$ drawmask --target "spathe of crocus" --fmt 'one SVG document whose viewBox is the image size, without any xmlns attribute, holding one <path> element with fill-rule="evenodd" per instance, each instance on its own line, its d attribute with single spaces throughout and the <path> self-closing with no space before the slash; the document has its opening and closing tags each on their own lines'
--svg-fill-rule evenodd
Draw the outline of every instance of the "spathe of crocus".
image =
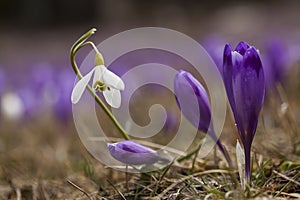
<svg viewBox="0 0 300 200">
<path fill-rule="evenodd" d="M 152 149 L 144 146 L 138 143 L 131 140 L 120 141 L 122 142 L 113 143 L 109 143 L 108 145 L 108 149 L 111 155 L 117 160 L 125 164 L 130 165 L 141 165 L 145 164 L 149 165 L 161 161 L 165 162 L 169 162 L 167 159 L 160 157 L 158 153 Z"/>
<path fill-rule="evenodd" d="M 214 140 L 221 151 L 224 155 L 230 165 L 233 166 L 231 160 L 223 146 L 218 138 L 215 133 L 212 124 L 210 127 L 211 119 L 211 112 L 209 100 L 206 91 L 199 81 L 196 79 L 189 73 L 183 70 L 179 70 L 176 74 L 174 80 L 174 89 L 176 101 L 184 116 L 197 128 L 201 131 L 210 135 L 210 137 Z"/>
<path fill-rule="evenodd" d="M 249 182 L 251 174 L 250 163 L 250 152 L 253 139 L 256 131 L 259 114 L 263 104 L 265 92 L 265 82 L 263 69 L 258 50 L 244 42 L 240 42 L 234 50 L 232 50 L 231 46 L 226 43 L 224 51 L 223 73 L 223 77 L 226 90 L 230 105 L 232 109 L 235 120 L 241 140 L 243 144 L 245 156 L 245 173 L 247 182 Z"/>
</svg>

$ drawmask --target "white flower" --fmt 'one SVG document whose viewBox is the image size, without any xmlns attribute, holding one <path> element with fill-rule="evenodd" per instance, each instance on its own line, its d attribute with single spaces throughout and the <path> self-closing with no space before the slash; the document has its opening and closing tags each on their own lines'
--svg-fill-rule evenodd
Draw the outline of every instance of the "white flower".
<svg viewBox="0 0 300 200">
<path fill-rule="evenodd" d="M 121 95 L 120 90 L 124 90 L 125 87 L 123 82 L 122 79 L 112 72 L 107 69 L 104 65 L 99 65 L 97 66 L 96 66 L 87 74 L 80 80 L 77 83 L 72 91 L 71 100 L 73 104 L 76 104 L 79 100 L 93 75 L 94 73 L 93 82 L 93 88 L 95 92 L 99 90 L 102 91 L 105 99 L 110 106 L 115 108 L 119 108 L 121 104 Z"/>
</svg>

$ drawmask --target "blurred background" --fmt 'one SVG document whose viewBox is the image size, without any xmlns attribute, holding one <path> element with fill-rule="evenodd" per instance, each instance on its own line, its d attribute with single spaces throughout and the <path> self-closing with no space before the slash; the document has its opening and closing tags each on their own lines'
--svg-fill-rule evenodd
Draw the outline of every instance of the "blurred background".
<svg viewBox="0 0 300 200">
<path fill-rule="evenodd" d="M 98 31 L 91 40 L 97 44 L 109 37 L 122 31 L 134 28 L 150 26 L 174 29 L 188 35 L 202 44 L 219 67 L 222 65 L 222 53 L 225 43 L 230 43 L 233 48 L 239 41 L 243 40 L 260 49 L 266 73 L 269 99 L 265 109 L 274 104 L 280 107 L 288 98 L 288 103 L 293 109 L 293 115 L 297 126 L 300 116 L 299 105 L 299 95 L 300 83 L 299 79 L 300 45 L 300 2 L 296 0 L 286 1 L 271 0 L 249 1 L 236 1 L 230 0 L 223 3 L 217 0 L 191 1 L 171 1 L 109 0 L 105 1 L 99 0 L 72 1 L 62 0 L 1 0 L 0 5 L 0 166 L 0 185 L 17 184 L 44 178 L 61 179 L 78 174 L 90 175 L 89 167 L 104 168 L 93 160 L 82 146 L 74 128 L 70 97 L 75 78 L 69 59 L 69 50 L 78 37 L 91 28 L 96 27 Z M 176 131 L 178 110 L 176 116 L 172 116 L 171 108 L 164 132 L 171 132 Z M 91 49 L 85 48 L 78 54 L 77 60 L 79 64 Z M 266 117 L 265 120 L 270 127 L 276 126 L 276 120 Z M 106 171 L 96 176 L 99 178 L 105 176 Z M 229 137 L 229 143 L 236 137 Z M 119 60 L 119 64 L 129 66 Z M 278 83 L 281 89 L 278 93 Z M 276 133 L 281 128 L 277 126 Z M 166 64 L 175 64 L 171 61 Z M 274 98 L 271 94 L 276 93 Z"/>
</svg>

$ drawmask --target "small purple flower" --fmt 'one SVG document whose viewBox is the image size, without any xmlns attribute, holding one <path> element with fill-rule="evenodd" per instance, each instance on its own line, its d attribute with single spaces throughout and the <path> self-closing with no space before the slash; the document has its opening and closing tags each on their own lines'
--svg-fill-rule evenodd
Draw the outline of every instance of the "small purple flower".
<svg viewBox="0 0 300 200">
<path fill-rule="evenodd" d="M 129 140 L 119 142 L 115 143 L 109 143 L 108 146 L 109 151 L 112 156 L 113 157 L 117 160 L 125 164 L 132 165 L 154 164 L 155 163 L 159 161 L 163 161 L 168 162 L 167 160 L 159 156 L 157 152 L 136 142 Z"/>
<path fill-rule="evenodd" d="M 259 114 L 263 104 L 265 92 L 265 82 L 263 69 L 258 50 L 244 42 L 240 42 L 233 52 L 229 44 L 225 44 L 224 54 L 223 73 L 223 77 L 229 102 L 233 112 L 238 131 L 244 147 L 245 159 L 246 180 L 249 182 L 251 173 L 250 164 L 250 152 L 253 139 L 256 131 Z"/>
<path fill-rule="evenodd" d="M 189 73 L 183 70 L 181 70 L 176 73 L 174 81 L 174 89 L 176 101 L 181 111 L 186 118 L 197 128 L 201 131 L 209 134 L 211 138 L 215 141 L 218 146 L 220 150 L 224 155 L 230 165 L 233 166 L 230 158 L 227 154 L 226 151 L 221 143 L 215 133 L 212 124 L 210 127 L 211 119 L 211 112 L 209 100 L 206 91 L 202 85 Z"/>
</svg>

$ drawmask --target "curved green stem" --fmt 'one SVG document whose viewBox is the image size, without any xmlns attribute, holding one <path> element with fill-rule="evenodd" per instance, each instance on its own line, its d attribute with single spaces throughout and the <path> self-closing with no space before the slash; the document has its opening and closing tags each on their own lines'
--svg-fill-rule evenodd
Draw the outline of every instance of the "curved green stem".
<svg viewBox="0 0 300 200">
<path fill-rule="evenodd" d="M 83 77 L 78 67 L 75 59 L 75 55 L 79 49 L 88 44 L 92 45 L 92 46 L 96 52 L 96 53 L 100 53 L 99 52 L 96 47 L 91 41 L 85 42 L 91 35 L 95 33 L 96 29 L 92 29 L 89 31 L 76 41 L 72 47 L 70 53 L 70 58 L 72 67 L 74 71 L 78 78 L 78 79 L 82 79 Z M 99 97 L 89 85 L 86 87 L 89 92 L 95 99 L 95 100 L 98 104 L 104 111 L 106 114 L 111 120 L 119 131 L 125 140 L 129 140 L 130 138 L 126 132 L 119 123 L 110 111 Z"/>
<path fill-rule="evenodd" d="M 81 47 L 89 44 L 90 45 L 91 45 L 93 49 L 94 49 L 96 53 L 100 54 L 99 50 L 97 48 L 93 42 L 89 41 L 85 42 L 79 46 Z"/>
</svg>

